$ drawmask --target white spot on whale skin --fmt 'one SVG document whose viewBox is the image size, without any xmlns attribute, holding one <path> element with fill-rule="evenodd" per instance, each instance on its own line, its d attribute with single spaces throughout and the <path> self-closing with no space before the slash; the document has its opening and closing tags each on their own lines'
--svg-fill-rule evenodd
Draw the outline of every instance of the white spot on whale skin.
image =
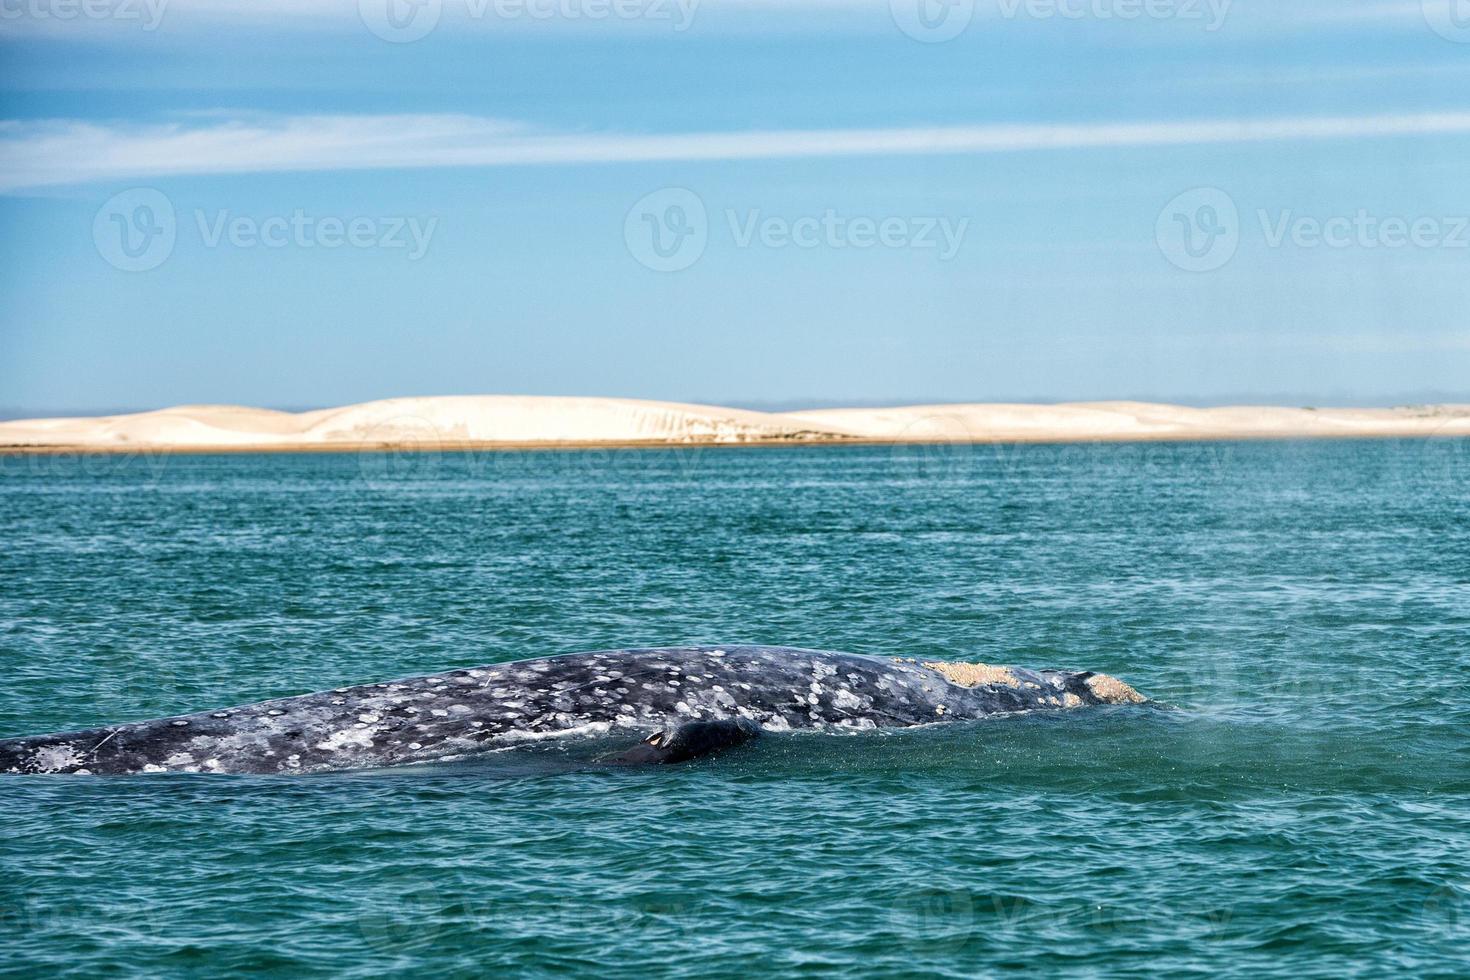
<svg viewBox="0 0 1470 980">
<path fill-rule="evenodd" d="M 171 725 L 175 727 L 185 727 L 190 723 L 186 720 L 179 719 L 171 722 Z"/>
<path fill-rule="evenodd" d="M 359 721 L 365 723 L 374 723 L 380 720 L 380 716 L 374 713 L 368 712 L 370 713 L 364 713 L 357 716 Z"/>
<path fill-rule="evenodd" d="M 272 708 L 267 711 L 267 715 L 272 716 L 280 716 L 286 713 L 283 709 L 276 708 Z"/>
<path fill-rule="evenodd" d="M 165 767 L 160 765 L 150 763 L 144 765 L 140 771 L 144 773 L 162 773 L 167 771 Z"/>
<path fill-rule="evenodd" d="M 42 772 L 52 772 L 80 764 L 85 761 L 84 757 L 78 753 L 73 745 L 65 743 L 59 745 L 43 746 L 34 752 L 31 762 L 36 769 Z"/>
<path fill-rule="evenodd" d="M 172 755 L 164 759 L 164 766 L 181 767 L 185 767 L 194 765 L 195 761 L 191 753 L 181 752 Z"/>
<path fill-rule="evenodd" d="M 370 748 L 372 745 L 371 732 L 360 729 L 344 729 L 334 733 L 323 741 L 316 744 L 316 748 L 328 751 L 337 751 L 350 747 Z"/>
<path fill-rule="evenodd" d="M 431 710 L 431 714 L 440 717 L 444 717 L 448 715 L 448 711 L 444 709 L 435 708 Z"/>
</svg>

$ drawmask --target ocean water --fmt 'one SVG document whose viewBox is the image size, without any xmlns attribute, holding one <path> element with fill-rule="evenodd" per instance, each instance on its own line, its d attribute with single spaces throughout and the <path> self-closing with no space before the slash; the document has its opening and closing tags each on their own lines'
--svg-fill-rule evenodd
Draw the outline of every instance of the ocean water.
<svg viewBox="0 0 1470 980">
<path fill-rule="evenodd" d="M 608 647 L 746 642 L 1105 671 L 1120 675 L 1159 703 L 883 733 L 779 735 L 689 766 L 614 771 L 586 764 L 609 746 L 586 738 L 545 742 L 448 766 L 315 776 L 0 777 L 0 974 L 26 976 L 277 974 L 333 976 L 521 974 L 697 977 L 754 973 L 972 977 L 1031 967 L 1058 976 L 1152 975 L 1161 971 L 1233 976 L 1466 975 L 1470 958 L 1470 456 L 1465 440 L 1044 446 L 826 447 L 395 455 L 0 457 L 0 736 L 135 719 L 521 657 Z"/>
</svg>

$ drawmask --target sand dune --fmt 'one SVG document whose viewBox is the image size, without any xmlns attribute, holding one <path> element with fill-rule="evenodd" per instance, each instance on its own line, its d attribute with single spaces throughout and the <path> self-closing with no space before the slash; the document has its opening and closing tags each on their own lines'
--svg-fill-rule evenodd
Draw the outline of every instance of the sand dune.
<svg viewBox="0 0 1470 980">
<path fill-rule="evenodd" d="M 661 445 L 867 441 L 901 442 L 968 441 L 1097 441 L 1370 436 L 1470 436 L 1470 405 L 1383 409 L 1313 409 L 1270 407 L 1195 408 L 1135 402 L 1032 404 L 957 404 L 766 413 L 699 405 L 625 399 L 570 397 L 458 396 L 391 399 L 311 412 L 291 413 L 228 405 L 189 405 L 142 413 L 91 418 L 54 418 L 0 422 L 0 448 L 23 451 L 60 449 L 291 450 L 450 446 Z"/>
<path fill-rule="evenodd" d="M 1058 441 L 1187 440 L 1192 439 L 1470 435 L 1470 404 L 1386 409 L 1316 409 L 1261 406 L 1198 408 L 1140 402 L 1100 402 L 1047 405 L 1023 404 L 953 404 L 871 409 L 836 409 L 789 413 L 786 417 L 863 433 L 864 438 L 897 441 Z"/>
<path fill-rule="evenodd" d="M 852 437 L 839 426 L 819 426 L 781 415 L 705 406 L 624 399 L 563 397 L 466 396 L 391 399 L 297 414 L 234 406 L 192 405 L 135 414 L 102 417 L 25 420 L 0 423 L 0 446 L 19 447 L 203 448 L 316 449 L 374 446 L 545 444 L 689 444 L 828 440 Z"/>
</svg>

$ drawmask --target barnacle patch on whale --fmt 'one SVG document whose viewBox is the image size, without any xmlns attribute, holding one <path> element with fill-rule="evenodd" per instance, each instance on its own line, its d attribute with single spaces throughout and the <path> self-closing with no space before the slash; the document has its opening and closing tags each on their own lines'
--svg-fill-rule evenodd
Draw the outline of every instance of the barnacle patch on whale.
<svg viewBox="0 0 1470 980">
<path fill-rule="evenodd" d="M 937 662 L 925 662 L 921 665 L 939 673 L 952 683 L 963 687 L 992 686 L 996 685 L 1017 688 L 1021 687 L 1021 680 L 1010 668 L 979 663 Z"/>
<path fill-rule="evenodd" d="M 1116 704 L 1143 704 L 1148 700 L 1131 686 L 1115 677 L 1104 674 L 1095 674 L 1085 680 L 1085 684 L 1093 694 L 1105 703 Z"/>
</svg>

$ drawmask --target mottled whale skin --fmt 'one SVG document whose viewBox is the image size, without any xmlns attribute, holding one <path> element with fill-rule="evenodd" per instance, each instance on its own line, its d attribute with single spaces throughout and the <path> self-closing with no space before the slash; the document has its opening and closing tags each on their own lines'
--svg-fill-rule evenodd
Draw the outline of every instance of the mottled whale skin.
<svg viewBox="0 0 1470 980">
<path fill-rule="evenodd" d="M 1105 675 L 956 664 L 922 664 L 918 660 L 776 647 L 725 646 L 611 650 L 522 660 L 260 702 L 237 707 L 65 733 L 0 740 L 0 773 L 128 774 L 157 772 L 298 773 L 382 767 L 455 759 L 536 737 L 582 730 L 646 734 L 690 722 L 731 720 L 767 731 L 828 727 L 849 730 L 911 726 L 1021 712 L 1141 701 L 1132 689 Z"/>
</svg>

